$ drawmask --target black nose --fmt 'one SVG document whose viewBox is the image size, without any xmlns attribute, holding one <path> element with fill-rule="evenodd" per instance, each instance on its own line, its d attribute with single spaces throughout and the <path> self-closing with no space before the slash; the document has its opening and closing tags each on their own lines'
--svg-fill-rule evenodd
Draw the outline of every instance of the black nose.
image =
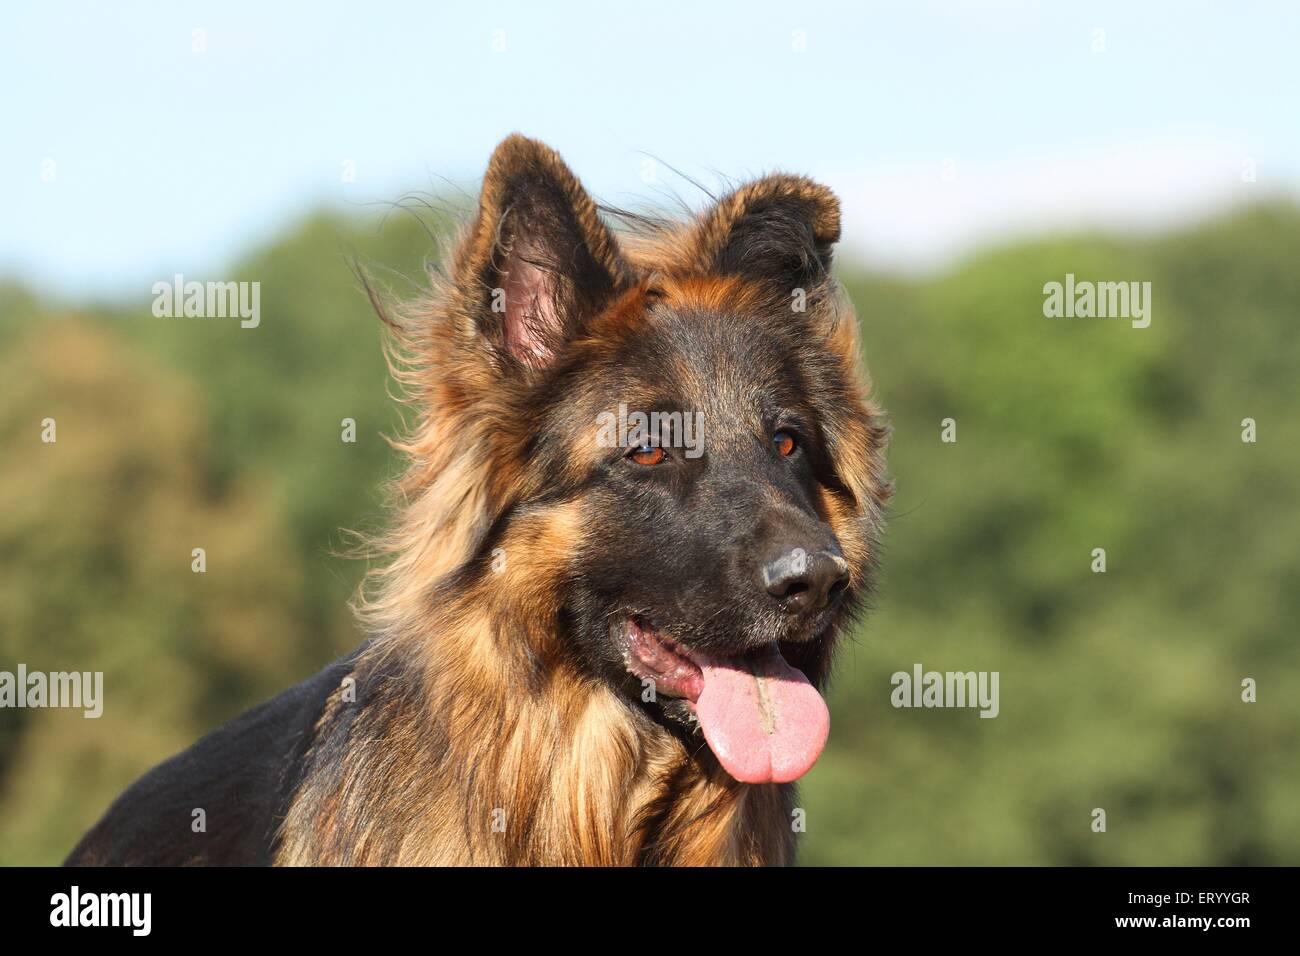
<svg viewBox="0 0 1300 956">
<path fill-rule="evenodd" d="M 787 609 L 796 613 L 813 613 L 824 609 L 846 586 L 850 577 L 848 564 L 839 553 L 827 550 L 808 552 L 801 548 L 795 548 L 784 552 L 762 566 L 761 572 L 764 586 L 768 593 L 782 602 Z"/>
</svg>

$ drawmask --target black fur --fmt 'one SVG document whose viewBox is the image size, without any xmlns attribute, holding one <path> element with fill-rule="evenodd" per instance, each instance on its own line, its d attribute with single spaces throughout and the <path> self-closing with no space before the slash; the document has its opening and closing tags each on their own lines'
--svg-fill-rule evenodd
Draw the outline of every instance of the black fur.
<svg viewBox="0 0 1300 956">
<path fill-rule="evenodd" d="M 155 766 L 124 792 L 70 853 L 64 865 L 271 865 L 276 834 L 299 780 L 302 761 L 327 696 L 337 690 L 360 650 L 203 737 L 185 751 Z M 193 832 L 194 810 L 204 810 L 207 832 Z"/>
</svg>

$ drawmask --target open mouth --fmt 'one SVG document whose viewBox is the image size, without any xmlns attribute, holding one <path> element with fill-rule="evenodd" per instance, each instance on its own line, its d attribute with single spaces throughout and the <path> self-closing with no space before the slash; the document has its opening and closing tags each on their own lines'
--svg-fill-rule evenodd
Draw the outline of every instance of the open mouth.
<svg viewBox="0 0 1300 956">
<path fill-rule="evenodd" d="M 757 653 L 727 657 L 708 654 L 663 636 L 642 618 L 627 619 L 625 661 L 628 671 L 638 678 L 653 681 L 656 695 L 683 698 L 698 720 L 710 748 L 729 775 L 744 783 L 786 783 L 797 779 L 810 769 L 822 752 L 829 730 L 829 714 L 824 700 L 802 672 L 788 665 L 775 642 Z"/>
</svg>

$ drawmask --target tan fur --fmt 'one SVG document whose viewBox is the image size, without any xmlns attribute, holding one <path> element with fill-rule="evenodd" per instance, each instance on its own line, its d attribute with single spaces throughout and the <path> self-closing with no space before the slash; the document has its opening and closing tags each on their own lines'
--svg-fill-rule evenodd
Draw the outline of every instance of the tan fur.
<svg viewBox="0 0 1300 956">
<path fill-rule="evenodd" d="M 473 316 L 483 279 L 504 255 L 510 177 L 544 174 L 561 183 L 588 248 L 603 266 L 627 279 L 626 260 L 637 274 L 586 334 L 636 322 L 648 298 L 663 296 L 701 308 L 766 308 L 773 292 L 738 277 L 710 274 L 709 265 L 734 221 L 774 192 L 807 202 L 817 241 L 828 246 L 839 237 L 839 207 L 826 189 L 799 177 L 771 177 L 733 194 L 704 216 L 624 254 L 577 181 L 551 149 L 513 136 L 494 155 L 483 186 L 478 215 L 456 247 L 450 276 L 434 278 L 434 294 L 403 313 L 390 354 L 391 368 L 415 414 L 408 436 L 394 443 L 410 464 L 396 486 L 392 531 L 373 542 L 381 561 L 356 609 L 374 639 L 355 663 L 355 702 L 338 689 L 317 724 L 304 779 L 280 831 L 279 864 L 784 864 L 792 861 L 792 787 L 741 785 L 579 668 L 560 639 L 558 597 L 573 553 L 582 546 L 586 516 L 580 502 L 530 509 L 513 518 L 501 546 L 503 565 L 469 577 L 461 575 L 493 521 L 537 490 L 520 454 L 528 437 L 519 394 L 499 386 L 503 358 L 478 337 Z M 866 392 L 857 350 L 856 323 L 844 300 L 817 298 L 827 346 L 859 388 L 860 406 L 828 435 L 852 498 L 824 490 L 819 505 L 855 566 L 868 562 L 872 527 L 889 492 L 879 456 L 885 437 Z"/>
<path fill-rule="evenodd" d="M 385 747 L 358 751 L 341 776 L 310 784 L 295 800 L 284 825 L 277 863 L 288 865 L 357 865 L 542 864 L 628 865 L 647 862 L 689 865 L 787 863 L 784 834 L 768 838 L 772 809 L 784 806 L 777 787 L 742 787 L 720 772 L 705 775 L 677 738 L 627 707 L 610 689 L 582 675 L 556 652 L 550 618 L 559 608 L 547 605 L 569 548 L 581 537 L 581 516 L 569 505 L 522 523 L 517 536 L 528 545 L 505 544 L 509 559 L 490 593 L 471 593 L 429 617 L 439 641 L 419 654 L 421 692 L 371 716 L 363 690 L 354 703 L 342 702 L 342 689 L 334 695 L 316 730 L 318 739 L 352 707 L 367 730 L 384 734 Z M 359 689 L 399 648 L 384 640 L 369 648 L 354 671 Z M 434 762 L 428 751 L 428 726 L 442 726 L 455 751 Z M 533 682 L 543 660 L 541 686 Z"/>
</svg>

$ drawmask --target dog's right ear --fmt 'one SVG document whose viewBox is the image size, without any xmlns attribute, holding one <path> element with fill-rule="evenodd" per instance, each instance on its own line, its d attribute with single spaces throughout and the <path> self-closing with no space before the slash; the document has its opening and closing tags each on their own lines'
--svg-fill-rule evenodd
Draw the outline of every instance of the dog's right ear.
<svg viewBox="0 0 1300 956">
<path fill-rule="evenodd" d="M 493 152 L 483 183 L 477 217 L 455 255 L 452 276 L 459 312 L 468 319 L 505 365 L 538 368 L 551 363 L 561 346 L 628 281 L 629 274 L 612 233 L 601 219 L 595 203 L 556 152 L 544 144 L 513 133 Z"/>
</svg>

